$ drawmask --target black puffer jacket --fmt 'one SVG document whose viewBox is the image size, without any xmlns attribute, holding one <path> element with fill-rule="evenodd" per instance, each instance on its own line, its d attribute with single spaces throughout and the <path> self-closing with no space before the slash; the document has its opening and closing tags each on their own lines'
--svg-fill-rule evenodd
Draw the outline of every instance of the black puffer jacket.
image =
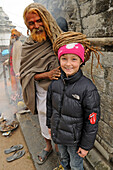
<svg viewBox="0 0 113 170">
<path fill-rule="evenodd" d="M 47 97 L 47 124 L 48 128 L 51 128 L 51 135 L 53 140 L 55 144 L 72 145 L 77 144 L 82 148 L 86 150 L 90 150 L 93 146 L 97 131 L 98 127 L 98 121 L 100 117 L 100 98 L 97 89 L 91 80 L 90 80 L 83 75 L 81 70 L 79 70 L 75 75 L 68 78 L 62 78 L 57 81 L 53 81 L 49 87 Z"/>
</svg>

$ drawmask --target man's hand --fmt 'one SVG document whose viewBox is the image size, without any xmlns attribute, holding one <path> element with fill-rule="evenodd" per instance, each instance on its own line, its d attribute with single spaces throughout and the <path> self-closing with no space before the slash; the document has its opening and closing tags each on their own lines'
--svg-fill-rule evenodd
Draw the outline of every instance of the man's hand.
<svg viewBox="0 0 113 170">
<path fill-rule="evenodd" d="M 51 80 L 58 80 L 58 79 L 61 75 L 60 68 L 59 70 L 60 67 L 60 66 L 48 72 L 48 78 Z"/>
<path fill-rule="evenodd" d="M 88 151 L 83 149 L 80 147 L 79 148 L 77 152 L 80 157 L 84 158 L 88 153 Z"/>
<path fill-rule="evenodd" d="M 50 71 L 38 74 L 35 74 L 34 79 L 37 80 L 49 79 L 52 80 L 59 80 L 57 79 L 61 76 L 60 67 L 60 66 Z"/>
<path fill-rule="evenodd" d="M 20 73 L 16 73 L 16 76 L 19 80 L 20 78 Z"/>
</svg>

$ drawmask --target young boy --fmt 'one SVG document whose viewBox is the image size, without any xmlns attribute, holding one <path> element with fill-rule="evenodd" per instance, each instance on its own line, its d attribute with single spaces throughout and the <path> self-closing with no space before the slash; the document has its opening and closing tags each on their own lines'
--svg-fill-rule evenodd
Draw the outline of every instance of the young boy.
<svg viewBox="0 0 113 170">
<path fill-rule="evenodd" d="M 61 159 L 61 165 L 63 166 L 64 170 L 68 170 L 70 165 L 71 170 L 83 170 L 83 158 L 87 155 L 89 150 L 93 147 L 98 127 L 98 123 L 100 116 L 100 98 L 97 89 L 90 79 L 84 76 L 80 68 L 84 61 L 84 53 L 85 51 L 83 45 L 79 43 L 71 43 L 66 45 L 61 46 L 58 51 L 58 58 L 60 63 L 61 69 L 61 78 L 58 80 L 54 80 L 51 84 L 48 89 L 47 98 L 47 125 L 49 129 L 49 133 L 50 133 L 54 143 L 58 144 L 58 148 L 60 153 Z"/>
</svg>

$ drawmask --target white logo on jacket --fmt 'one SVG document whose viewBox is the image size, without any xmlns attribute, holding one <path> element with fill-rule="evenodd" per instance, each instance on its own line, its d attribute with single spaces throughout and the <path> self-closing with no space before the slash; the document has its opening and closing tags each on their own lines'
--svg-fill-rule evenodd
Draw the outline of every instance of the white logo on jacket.
<svg viewBox="0 0 113 170">
<path fill-rule="evenodd" d="M 72 94 L 72 97 L 78 100 L 80 100 L 80 96 L 76 94 Z"/>
</svg>

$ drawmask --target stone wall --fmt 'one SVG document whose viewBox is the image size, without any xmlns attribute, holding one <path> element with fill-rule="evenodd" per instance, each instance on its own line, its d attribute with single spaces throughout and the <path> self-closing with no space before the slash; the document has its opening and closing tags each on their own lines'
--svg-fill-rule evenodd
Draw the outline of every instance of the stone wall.
<svg viewBox="0 0 113 170">
<path fill-rule="evenodd" d="M 99 123 L 99 127 L 94 149 L 92 150 L 86 158 L 86 163 L 87 161 L 89 166 L 85 169 L 95 169 L 99 170 L 110 169 L 113 164 L 113 1 L 111 0 L 59 0 L 55 1 L 51 0 L 36 0 L 45 6 L 52 14 L 56 19 L 61 16 L 65 17 L 68 23 L 69 29 L 74 31 L 81 32 L 87 35 L 88 38 L 95 38 L 100 39 L 99 45 L 104 55 L 100 55 L 100 59 L 102 67 L 100 70 L 100 67 L 96 68 L 97 64 L 97 60 L 94 60 L 93 75 L 95 82 L 101 97 L 101 119 Z M 91 58 L 83 68 L 84 74 L 91 78 Z M 105 43 L 102 43 L 104 37 L 105 38 L 109 38 L 109 44 L 107 44 L 107 39 L 106 39 Z M 96 39 L 95 42 L 96 45 Z"/>
<path fill-rule="evenodd" d="M 102 67 L 102 70 L 100 67 L 96 68 L 97 65 L 96 61 L 94 62 L 93 69 L 93 77 L 95 81 L 95 85 L 97 86 L 101 99 L 101 118 L 99 122 L 99 125 L 97 137 L 96 139 L 95 146 L 107 161 L 109 165 L 109 166 L 113 164 L 113 52 L 103 52 L 103 55 L 105 56 L 100 55 L 100 59 Z M 83 69 L 85 75 L 91 78 L 91 58 L 86 64 Z M 97 163 L 95 160 L 95 164 L 97 164 Z M 97 161 L 101 161 L 99 160 L 97 160 Z M 91 156 L 90 153 L 89 155 Z"/>
<path fill-rule="evenodd" d="M 79 32 L 79 31 L 84 33 L 85 34 L 89 37 L 108 37 L 113 36 L 113 1 L 111 0 L 59 0 L 55 1 L 51 0 L 44 1 L 46 0 L 33 0 L 36 2 L 43 4 L 52 14 L 56 19 L 60 16 L 62 16 L 66 18 L 68 22 L 69 28 L 71 30 L 73 30 Z"/>
</svg>

